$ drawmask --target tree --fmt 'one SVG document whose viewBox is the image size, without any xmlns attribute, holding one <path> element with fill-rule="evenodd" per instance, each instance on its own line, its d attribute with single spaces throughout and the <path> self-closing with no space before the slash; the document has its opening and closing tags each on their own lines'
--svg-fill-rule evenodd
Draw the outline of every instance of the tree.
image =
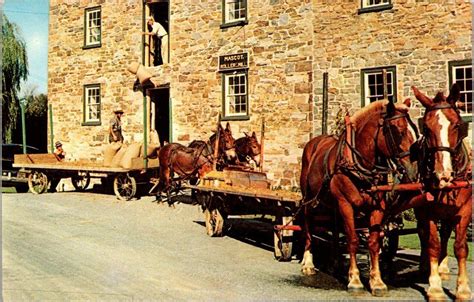
<svg viewBox="0 0 474 302">
<path fill-rule="evenodd" d="M 15 127 L 18 115 L 19 107 L 19 101 L 18 94 L 20 90 L 20 85 L 22 80 L 26 80 L 28 75 L 28 62 L 26 50 L 26 44 L 21 34 L 17 25 L 9 21 L 6 16 L 2 12 L 2 120 L 2 142 L 10 143 L 12 139 L 12 132 Z"/>
</svg>

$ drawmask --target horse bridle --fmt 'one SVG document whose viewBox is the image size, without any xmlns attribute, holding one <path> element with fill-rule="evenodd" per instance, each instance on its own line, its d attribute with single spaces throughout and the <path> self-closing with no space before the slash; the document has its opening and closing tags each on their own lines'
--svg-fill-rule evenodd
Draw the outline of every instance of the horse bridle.
<svg viewBox="0 0 474 302">
<path fill-rule="evenodd" d="M 394 136 L 389 123 L 390 121 L 402 118 L 405 118 L 410 127 L 412 128 L 415 133 L 415 142 L 419 138 L 419 134 L 416 126 L 411 119 L 408 113 L 402 113 L 389 117 L 385 117 L 383 121 L 382 130 L 385 137 L 387 147 L 391 156 L 398 160 L 408 156 L 410 156 L 410 150 L 400 152 L 399 144 L 397 142 Z"/>
<path fill-rule="evenodd" d="M 417 142 L 418 146 L 421 150 L 422 154 L 420 162 L 423 170 L 430 174 L 431 165 L 433 160 L 432 156 L 437 152 L 449 152 L 451 156 L 456 157 L 460 154 L 461 148 L 463 145 L 463 139 L 467 136 L 468 132 L 468 124 L 462 120 L 458 110 L 451 104 L 447 103 L 443 104 L 438 104 L 426 109 L 425 117 L 427 112 L 432 111 L 446 109 L 453 109 L 457 114 L 460 122 L 455 126 L 459 127 L 458 134 L 458 139 L 454 147 L 436 146 L 431 146 L 427 138 L 430 134 L 430 130 L 425 126 L 424 119 L 419 121 L 421 122 L 420 127 L 424 136 Z M 459 175 L 464 172 L 467 166 L 468 162 L 466 161 L 465 165 L 460 169 L 456 169 L 456 174 Z"/>
</svg>

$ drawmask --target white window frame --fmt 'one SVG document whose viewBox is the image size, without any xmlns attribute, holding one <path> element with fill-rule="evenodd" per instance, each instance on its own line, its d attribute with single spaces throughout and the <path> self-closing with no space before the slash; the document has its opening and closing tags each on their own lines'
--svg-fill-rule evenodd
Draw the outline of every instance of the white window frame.
<svg viewBox="0 0 474 302">
<path fill-rule="evenodd" d="M 459 100 L 465 104 L 464 110 L 461 110 L 461 116 L 472 116 L 473 111 L 472 110 L 472 105 L 471 106 L 471 112 L 467 111 L 467 106 L 470 101 L 472 104 L 472 98 L 469 100 L 466 93 L 471 93 L 471 97 L 473 93 L 472 87 L 472 62 L 467 62 L 461 61 L 463 62 L 452 62 L 450 65 L 450 86 L 455 83 L 464 82 L 459 85 L 461 94 L 461 99 Z M 463 69 L 463 78 L 457 78 L 457 72 L 455 71 Z M 471 78 L 467 78 L 466 71 L 469 67 L 471 70 Z M 469 80 L 471 83 L 471 90 L 468 90 L 466 86 Z"/>
<path fill-rule="evenodd" d="M 224 18 L 223 23 L 225 24 L 229 23 L 233 23 L 247 20 L 247 1 L 245 0 L 223 0 L 224 10 Z M 236 17 L 231 14 L 235 14 L 236 11 L 239 11 L 240 15 L 238 18 L 234 18 Z M 237 10 L 235 9 L 235 5 L 239 3 L 242 6 Z M 242 12 L 244 16 L 242 18 Z"/>
<path fill-rule="evenodd" d="M 85 10 L 84 33 L 84 47 L 96 47 L 101 45 L 102 37 L 101 32 L 102 18 L 101 11 L 101 7 L 96 7 L 92 8 L 88 8 Z M 94 20 L 98 20 L 98 22 L 94 22 Z M 92 41 L 93 37 L 95 41 Z"/>
<path fill-rule="evenodd" d="M 100 123 L 101 119 L 101 89 L 99 84 L 94 84 L 90 85 L 84 85 L 84 124 L 95 124 Z M 93 113 L 96 116 L 92 117 Z"/>
<path fill-rule="evenodd" d="M 224 117 L 244 117 L 248 116 L 249 107 L 248 100 L 248 79 L 247 72 L 243 71 L 236 72 L 223 74 L 224 88 Z M 240 83 L 231 85 L 230 84 L 231 79 L 237 79 L 238 77 Z M 237 113 L 236 111 L 237 107 L 239 107 L 243 105 L 245 106 L 245 110 L 240 109 Z M 240 102 L 237 104 L 235 103 L 238 98 Z M 243 78 L 244 83 L 240 82 Z M 239 89 L 231 89 L 233 87 L 237 88 Z"/>
<path fill-rule="evenodd" d="M 396 102 L 396 68 L 392 66 L 390 67 L 374 68 L 362 70 L 363 89 L 362 104 L 363 107 L 371 103 L 371 98 L 375 97 L 377 101 L 383 99 L 383 78 L 380 83 L 378 82 L 376 76 L 383 73 L 383 69 L 386 69 L 387 73 L 387 97 L 392 99 L 393 102 Z M 370 94 L 369 81 L 370 77 L 374 77 L 374 86 L 381 86 L 381 91 L 375 90 L 379 93 L 374 94 Z"/>
<path fill-rule="evenodd" d="M 373 8 L 384 6 L 387 6 L 391 4 L 391 0 L 361 0 L 361 7 L 362 9 Z M 380 1 L 380 3 L 376 3 L 374 2 Z"/>
</svg>

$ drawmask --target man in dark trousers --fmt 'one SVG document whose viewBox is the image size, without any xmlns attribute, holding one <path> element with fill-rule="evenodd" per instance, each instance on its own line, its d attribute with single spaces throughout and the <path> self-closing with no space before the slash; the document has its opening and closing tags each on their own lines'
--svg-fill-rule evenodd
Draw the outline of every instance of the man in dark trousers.
<svg viewBox="0 0 474 302">
<path fill-rule="evenodd" d="M 115 116 L 110 120 L 109 135 L 109 143 L 116 142 L 118 142 L 123 143 L 124 139 L 122 133 L 122 123 L 121 118 L 124 113 L 123 109 L 118 109 L 114 111 Z"/>
<path fill-rule="evenodd" d="M 162 65 L 163 63 L 162 46 L 166 47 L 166 43 L 163 45 L 163 37 L 167 36 L 167 33 L 164 27 L 159 23 L 155 22 L 154 18 L 150 16 L 147 20 L 147 24 L 148 32 L 144 32 L 143 35 L 148 35 L 153 37 L 154 51 L 154 58 L 153 65 L 156 66 Z"/>
</svg>

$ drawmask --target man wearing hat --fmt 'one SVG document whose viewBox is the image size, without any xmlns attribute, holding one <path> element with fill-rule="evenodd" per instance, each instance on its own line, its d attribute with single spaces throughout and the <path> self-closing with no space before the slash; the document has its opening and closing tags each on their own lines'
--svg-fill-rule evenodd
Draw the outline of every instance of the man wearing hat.
<svg viewBox="0 0 474 302">
<path fill-rule="evenodd" d="M 121 118 L 124 112 L 122 109 L 116 109 L 118 110 L 114 110 L 114 112 L 115 116 L 110 120 L 109 135 L 109 143 L 116 142 L 118 142 L 123 143 L 124 139 L 122 133 L 122 125 Z"/>
<path fill-rule="evenodd" d="M 62 143 L 59 141 L 58 140 L 55 144 L 55 149 L 54 153 L 59 160 L 63 160 L 65 158 L 66 154 L 62 146 Z"/>
</svg>

